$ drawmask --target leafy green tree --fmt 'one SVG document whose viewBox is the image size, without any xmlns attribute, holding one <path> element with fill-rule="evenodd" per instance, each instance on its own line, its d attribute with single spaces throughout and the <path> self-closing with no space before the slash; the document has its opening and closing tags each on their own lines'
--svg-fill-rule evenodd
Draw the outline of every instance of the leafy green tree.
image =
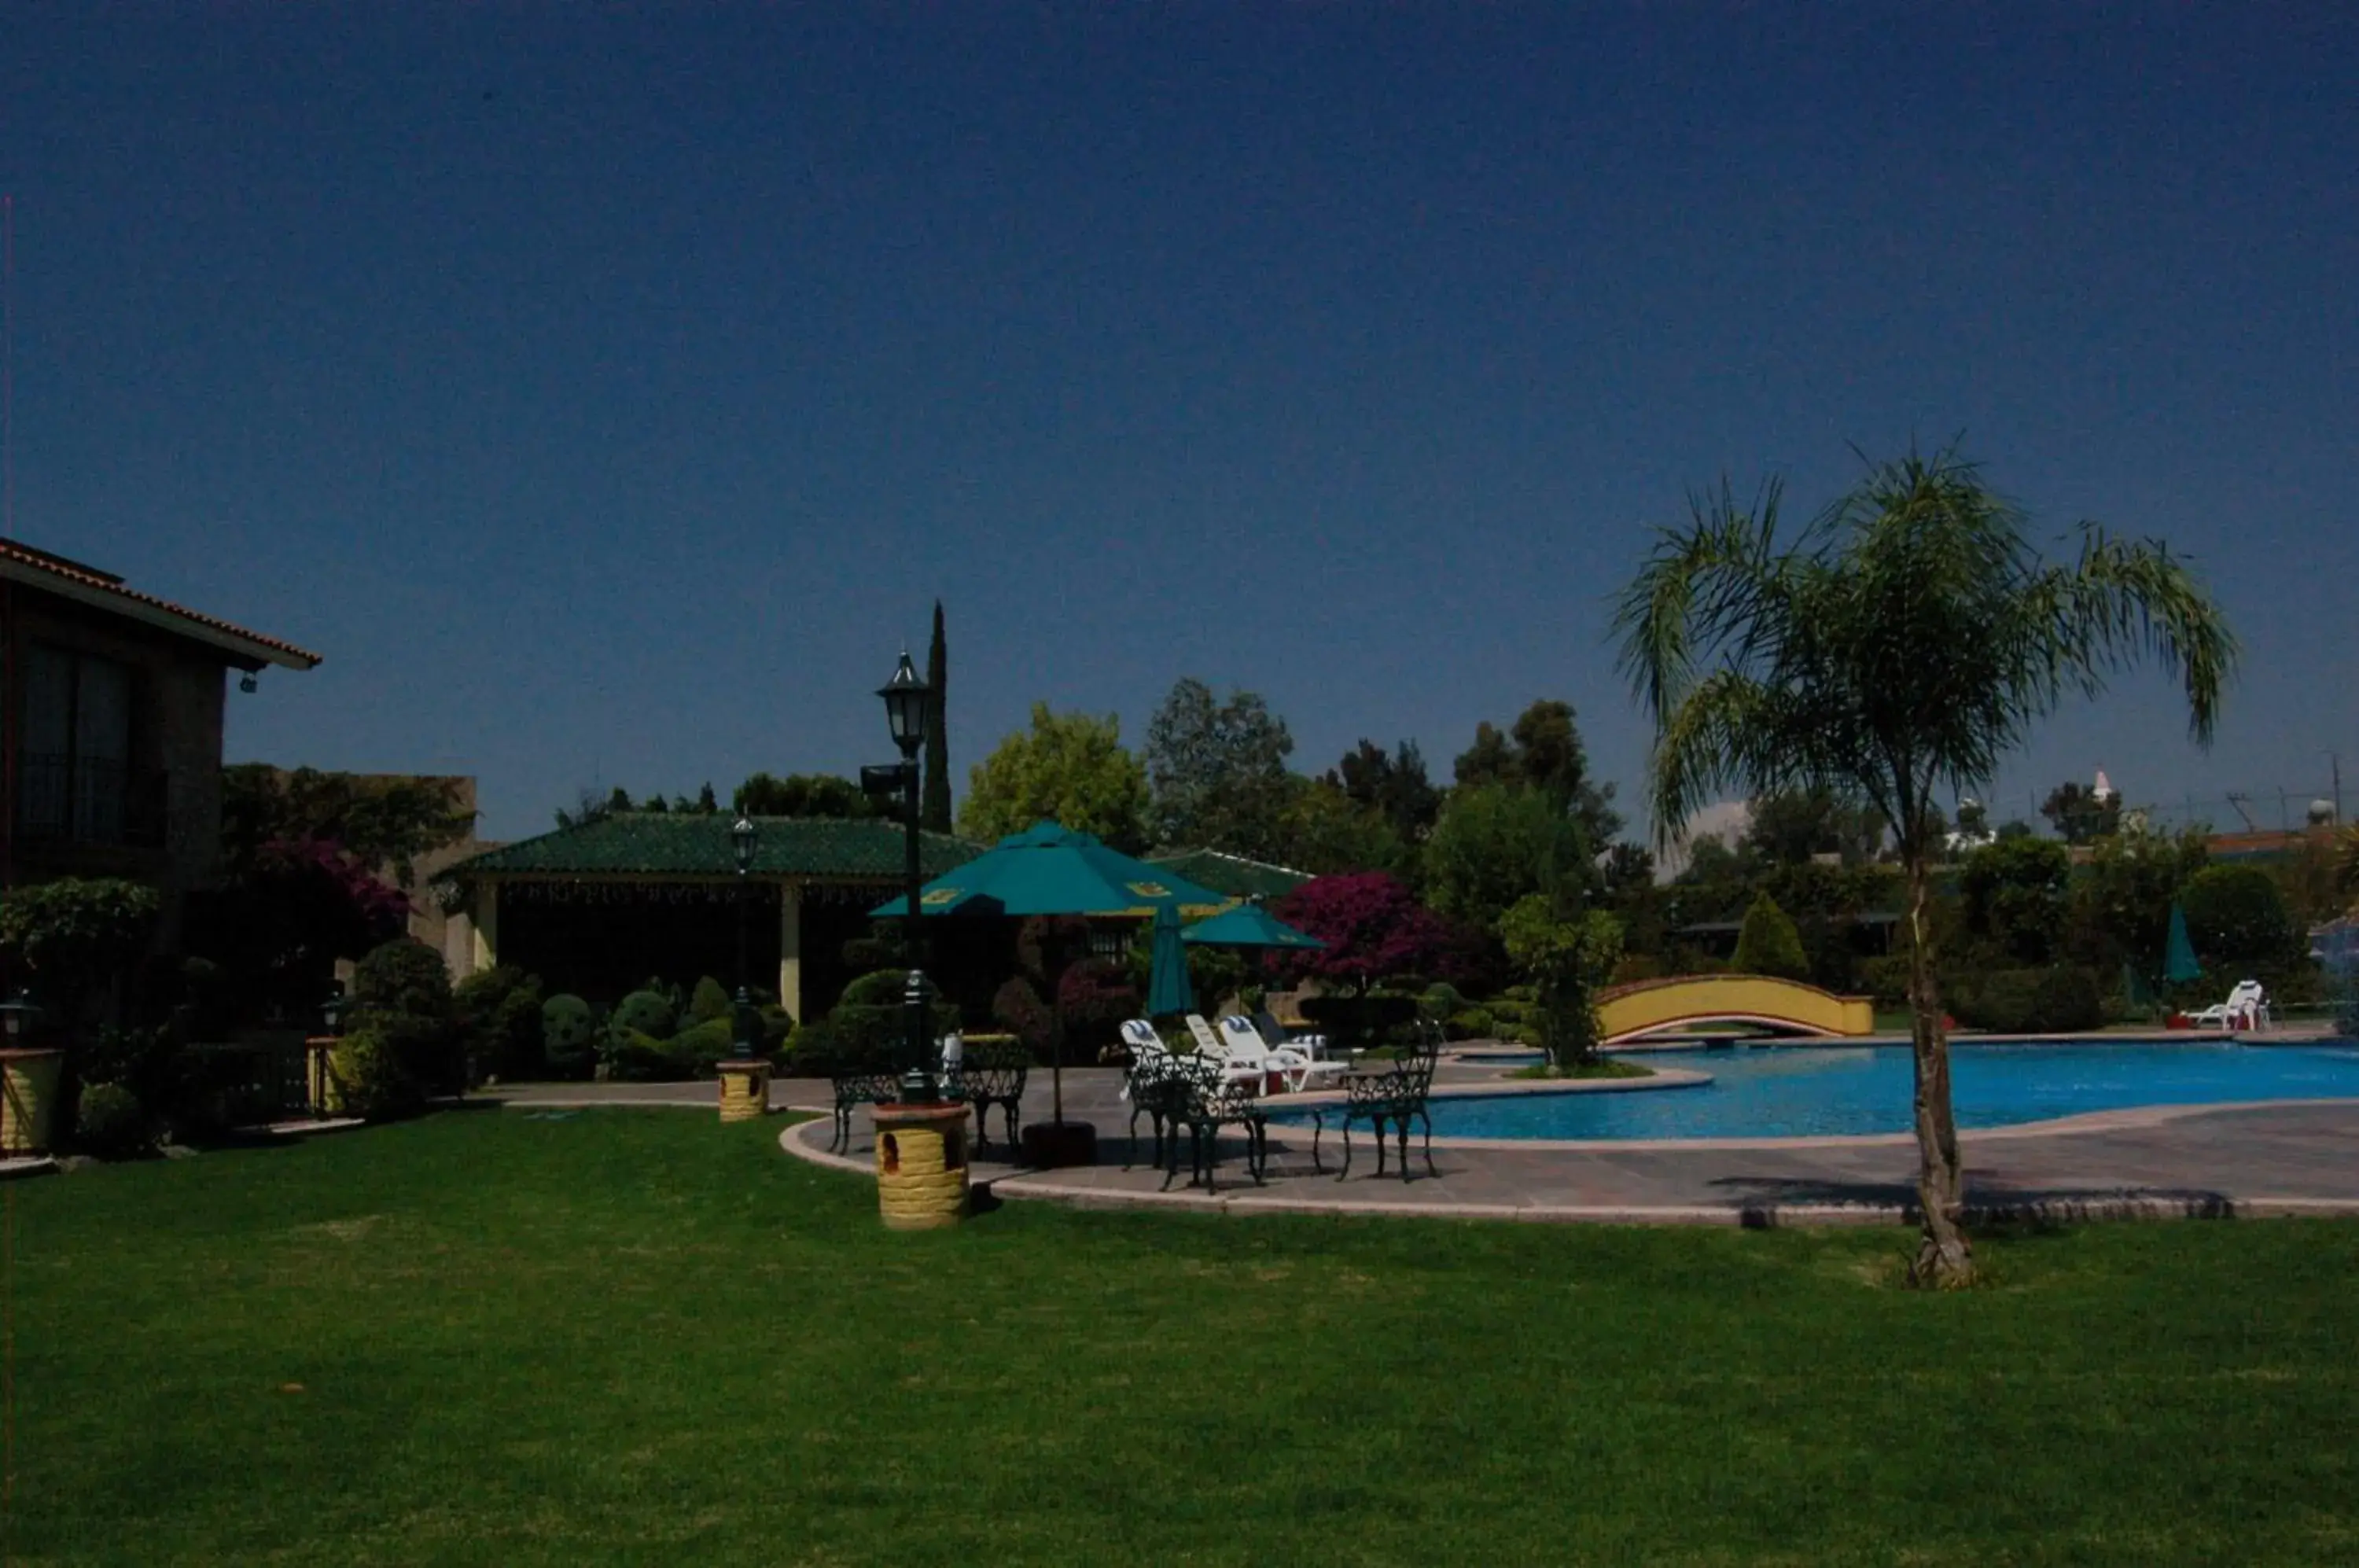
<svg viewBox="0 0 2359 1568">
<path fill-rule="evenodd" d="M 922 827 L 939 833 L 950 833 L 952 825 L 952 791 L 949 768 L 946 713 L 947 651 L 942 604 L 935 601 L 926 680 L 931 691 L 928 700 L 929 714 L 925 747 L 920 815 Z"/>
<path fill-rule="evenodd" d="M 1386 816 L 1374 806 L 1363 804 L 1326 778 L 1310 782 L 1298 790 L 1287 814 L 1283 864 L 1320 876 L 1377 870 L 1397 872 L 1416 859 Z"/>
<path fill-rule="evenodd" d="M 1753 801 L 1744 842 L 1762 860 L 1774 865 L 1804 864 L 1821 855 L 1838 855 L 1844 866 L 1855 866 L 1874 859 L 1882 844 L 1882 829 L 1873 814 L 1825 788 L 1772 792 Z"/>
<path fill-rule="evenodd" d="M 154 935 L 162 907 L 161 896 L 148 885 L 125 879 L 66 877 L 11 889 L 0 895 L 0 952 L 20 976 L 29 972 L 30 985 L 42 994 L 41 999 L 70 1029 L 79 1028 L 89 997 L 112 985 L 141 959 Z"/>
<path fill-rule="evenodd" d="M 1995 843 L 1971 852 L 1959 877 L 1965 930 L 2014 967 L 2045 966 L 2059 961 L 2070 916 L 2071 859 L 2065 845 L 2054 840 L 2027 837 Z"/>
<path fill-rule="evenodd" d="M 1439 813 L 1442 793 L 1430 782 L 1421 751 L 1415 742 L 1403 739 L 1391 754 L 1364 737 L 1321 781 L 1346 796 L 1353 803 L 1382 817 L 1403 844 L 1420 844 L 1430 832 Z"/>
<path fill-rule="evenodd" d="M 760 770 L 748 777 L 733 793 L 732 811 L 743 814 L 795 818 L 860 819 L 879 815 L 880 804 L 867 797 L 853 781 L 837 776 L 822 774 L 796 774 L 778 779 Z"/>
<path fill-rule="evenodd" d="M 1561 916 L 1549 897 L 1535 893 L 1521 898 L 1500 917 L 1497 931 L 1511 961 L 1535 988 L 1539 1043 L 1560 1072 L 1593 1062 L 1601 1031 L 1596 1012 L 1596 993 L 1604 986 L 1623 952 L 1623 931 L 1620 922 L 1607 911 L 1593 909 L 1573 917 Z"/>
<path fill-rule="evenodd" d="M 2208 970 L 2231 965 L 2277 965 L 2290 963 L 2302 953 L 2302 932 L 2292 919 L 2275 880 L 2260 867 L 2239 865 L 2211 865 L 2192 877 L 2181 893 L 2190 942 Z"/>
<path fill-rule="evenodd" d="M 415 859 L 468 836 L 477 813 L 459 803 L 459 779 L 419 777 L 359 775 L 300 768 L 288 771 L 266 764 L 239 764 L 223 768 L 222 846 L 224 873 L 234 878 L 249 873 L 272 846 L 310 842 L 333 843 L 364 869 L 389 871 L 396 884 L 413 881 Z"/>
<path fill-rule="evenodd" d="M 1144 753 L 1151 791 L 1151 831 L 1156 841 L 1168 846 L 1214 848 L 1254 858 L 1280 862 L 1285 850 L 1285 815 L 1302 782 L 1285 764 L 1295 745 L 1286 724 L 1257 693 L 1234 689 L 1222 701 L 1203 682 L 1186 677 L 1176 683 L 1150 722 Z"/>
<path fill-rule="evenodd" d="M 1795 980 L 1807 980 L 1811 973 L 1798 925 L 1765 890 L 1756 894 L 1741 924 L 1731 967 L 1737 972 Z"/>
<path fill-rule="evenodd" d="M 2110 978 L 2126 964 L 2134 975 L 2151 981 L 2161 976 L 2171 907 L 2190 880 L 2209 864 L 2203 834 L 2191 830 L 2174 836 L 2127 826 L 2120 833 L 2096 841 L 2089 859 L 2069 884 L 2068 951 L 2072 960 Z"/>
<path fill-rule="evenodd" d="M 1133 854 L 1146 847 L 1148 791 L 1146 769 L 1141 761 L 1120 744 L 1119 718 L 1076 713 L 1058 714 L 1043 702 L 1033 705 L 1030 730 L 1012 733 L 970 774 L 968 792 L 957 816 L 961 833 L 987 844 L 1049 819 L 1071 830 L 1093 833 L 1116 848 Z"/>
<path fill-rule="evenodd" d="M 2101 796 L 2093 788 L 2068 780 L 2051 791 L 2039 809 L 2068 844 L 2083 845 L 2121 831 L 2122 809 L 2119 795 L 2112 791 Z"/>
<path fill-rule="evenodd" d="M 1658 736 L 1649 771 L 1654 822 L 1666 835 L 1723 793 L 1825 788 L 1872 804 L 1897 844 L 1908 884 L 1915 1112 L 1924 1233 L 1911 1278 L 1929 1286 L 1970 1281 L 1973 1260 L 1958 1221 L 1963 1189 L 1930 924 L 1931 801 L 1984 786 L 2037 722 L 2068 697 L 2097 694 L 2115 670 L 2149 658 L 2182 680 L 2193 735 L 2208 743 L 2236 649 L 2221 611 L 2168 548 L 2084 528 L 2076 560 L 2049 564 L 2027 543 L 2022 516 L 1986 487 L 1976 467 L 1947 453 L 1882 463 L 1799 534 L 1779 537 L 1780 489 L 1773 483 L 1750 511 L 1727 488 L 1693 497 L 1689 525 L 1665 531 L 1617 607 L 1622 665 L 1655 720 Z"/>
<path fill-rule="evenodd" d="M 1525 897 L 1538 893 L 1560 907 L 1577 900 L 1595 875 L 1579 821 L 1560 811 L 1548 794 L 1517 785 L 1490 781 L 1453 789 L 1423 850 L 1427 899 L 1439 913 L 1481 931 L 1494 931 L 1505 911 Z"/>
<path fill-rule="evenodd" d="M 1461 789 L 1488 784 L 1519 786 L 1538 790 L 1579 821 L 1585 842 L 1594 846 L 1609 843 L 1624 825 L 1612 805 L 1614 786 L 1597 784 L 1589 778 L 1585 750 L 1576 728 L 1574 708 L 1561 701 L 1543 700 L 1530 703 L 1506 735 L 1486 722 L 1478 724 L 1473 745 L 1455 760 L 1452 774 Z"/>
</svg>

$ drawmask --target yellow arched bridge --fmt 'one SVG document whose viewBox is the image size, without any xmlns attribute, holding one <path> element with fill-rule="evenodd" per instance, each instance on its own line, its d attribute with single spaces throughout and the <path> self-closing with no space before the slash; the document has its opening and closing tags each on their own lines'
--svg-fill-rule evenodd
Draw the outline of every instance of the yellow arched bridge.
<svg viewBox="0 0 2359 1568">
<path fill-rule="evenodd" d="M 1759 975 L 1722 974 L 1649 980 L 1611 988 L 1600 994 L 1599 1009 L 1603 1042 L 1613 1045 L 1708 1025 L 1744 1024 L 1778 1031 L 1823 1036 L 1858 1037 L 1874 1031 L 1872 998 L 1840 996 L 1810 985 Z"/>
</svg>

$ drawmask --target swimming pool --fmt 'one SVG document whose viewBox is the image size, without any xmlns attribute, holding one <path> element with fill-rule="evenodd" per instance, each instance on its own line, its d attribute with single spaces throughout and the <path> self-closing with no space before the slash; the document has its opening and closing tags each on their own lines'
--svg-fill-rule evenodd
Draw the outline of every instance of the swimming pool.
<svg viewBox="0 0 2359 1568">
<path fill-rule="evenodd" d="M 1713 1075 L 1706 1087 L 1612 1093 L 1510 1094 L 1473 1098 L 1437 1096 L 1430 1103 L 1435 1136 L 1592 1139 L 1833 1136 L 1908 1131 L 1913 1073 L 1908 1046 L 1833 1048 L 1787 1047 L 1647 1053 L 1650 1064 L 1696 1069 Z M 2229 1043 L 2072 1045 L 2036 1044 L 1952 1045 L 1953 1104 L 1962 1127 L 1988 1127 L 2133 1106 L 2359 1095 L 2359 1046 L 2246 1046 Z"/>
</svg>

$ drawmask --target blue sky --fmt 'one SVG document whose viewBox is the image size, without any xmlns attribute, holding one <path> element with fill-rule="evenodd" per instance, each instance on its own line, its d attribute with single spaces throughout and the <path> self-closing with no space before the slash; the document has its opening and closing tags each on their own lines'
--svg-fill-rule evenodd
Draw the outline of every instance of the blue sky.
<svg viewBox="0 0 2359 1568">
<path fill-rule="evenodd" d="M 2344 495 L 2359 428 L 2359 25 L 2338 7 L 1346 6 L 277 7 L 17 9 L 0 45 L 0 181 L 15 211 L 15 533 L 328 656 L 231 700 L 230 756 L 340 768 L 476 773 L 491 836 L 538 832 L 582 784 L 724 789 L 751 768 L 847 770 L 890 756 L 874 689 L 947 602 L 960 775 L 1038 701 L 1121 714 L 1129 737 L 1181 674 L 1265 691 L 1317 768 L 1363 736 L 1419 739 L 1442 773 L 1474 727 L 1545 695 L 1573 701 L 1601 770 L 1635 780 L 1647 739 L 1603 648 L 1604 601 L 1691 485 L 1777 474 L 1816 506 L 1872 453 L 1959 437 L 2049 533 L 2091 516 L 2192 552 L 2247 643 L 2217 748 L 2196 752 L 2163 684 L 2142 677 L 2050 724 L 1994 793 L 2001 809 L 2102 765 L 2133 800 L 2321 786 L 2335 747 L 2359 782 L 2359 543 Z"/>
</svg>

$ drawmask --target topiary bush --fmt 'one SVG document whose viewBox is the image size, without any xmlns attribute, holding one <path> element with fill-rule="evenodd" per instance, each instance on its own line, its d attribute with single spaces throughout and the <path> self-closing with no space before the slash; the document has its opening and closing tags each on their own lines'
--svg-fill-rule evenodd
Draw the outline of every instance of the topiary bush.
<svg viewBox="0 0 2359 1568">
<path fill-rule="evenodd" d="M 1466 1010 L 1466 1000 L 1456 987 L 1445 982 L 1437 982 L 1423 988 L 1419 997 L 1420 1007 L 1429 1017 L 1446 1021 Z"/>
<path fill-rule="evenodd" d="M 1460 1040 L 1475 1040 L 1492 1039 L 1496 1026 L 1492 1012 L 1486 1007 L 1463 1008 L 1446 1021 L 1446 1031 L 1451 1039 Z"/>
<path fill-rule="evenodd" d="M 828 1018 L 836 1052 L 856 1071 L 881 1071 L 904 1065 L 907 1051 L 904 996 L 908 972 L 899 970 L 879 970 L 853 980 Z M 929 1007 L 929 1039 L 937 1039 L 960 1026 L 958 1009 L 936 994 Z"/>
<path fill-rule="evenodd" d="M 541 1007 L 541 1051 L 544 1066 L 553 1077 L 571 1080 L 589 1076 L 597 1058 L 597 1018 L 585 999 L 568 993 L 549 997 Z"/>
<path fill-rule="evenodd" d="M 413 1108 L 429 1094 L 461 1093 L 467 1085 L 466 1054 L 447 968 L 440 955 L 421 942 L 405 938 L 381 944 L 364 957 L 355 967 L 348 1040 L 365 1036 L 368 1050 L 354 1052 L 355 1074 L 347 1083 L 365 1079 L 367 1109 L 360 1113 L 371 1116 L 397 1115 Z"/>
<path fill-rule="evenodd" d="M 501 965 L 467 975 L 453 987 L 452 999 L 471 1065 L 471 1079 L 479 1083 L 490 1077 L 511 1082 L 539 1078 L 547 1070 L 544 1050 L 543 1001 L 539 979 L 513 965 Z"/>
<path fill-rule="evenodd" d="M 1765 891 L 1756 894 L 1743 920 L 1732 965 L 1736 972 L 1801 981 L 1808 980 L 1811 968 L 1795 923 Z"/>
<path fill-rule="evenodd" d="M 692 990 L 689 1009 L 690 1018 L 698 1025 L 728 1017 L 732 1007 L 731 993 L 714 977 L 707 975 L 698 979 Z"/>
<path fill-rule="evenodd" d="M 629 993 L 617 1004 L 610 1019 L 610 1027 L 614 1032 L 634 1031 L 659 1040 L 668 1039 L 678 1030 L 678 1013 L 670 998 L 658 990 L 642 989 Z"/>
<path fill-rule="evenodd" d="M 407 1053 L 383 1035 L 369 1028 L 356 1028 L 344 1035 L 331 1052 L 330 1070 L 338 1089 L 342 1114 L 374 1119 L 400 1116 L 416 1109 L 423 1098 L 422 1086 L 405 1058 Z"/>
<path fill-rule="evenodd" d="M 114 1082 L 84 1084 L 81 1092 L 75 1128 L 77 1146 L 85 1152 L 105 1160 L 133 1160 L 153 1152 L 156 1146 L 155 1128 L 147 1108 L 129 1087 Z"/>
</svg>

